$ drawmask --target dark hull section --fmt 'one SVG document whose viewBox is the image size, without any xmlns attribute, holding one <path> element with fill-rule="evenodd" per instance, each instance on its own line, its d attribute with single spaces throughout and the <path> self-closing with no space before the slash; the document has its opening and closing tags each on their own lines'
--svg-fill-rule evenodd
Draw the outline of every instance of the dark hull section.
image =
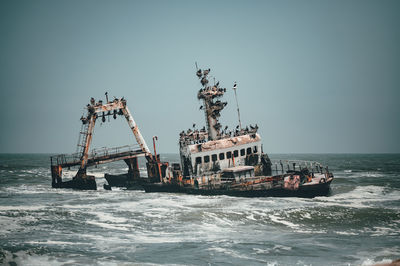
<svg viewBox="0 0 400 266">
<path fill-rule="evenodd" d="M 127 181 L 127 174 L 115 175 L 105 174 L 104 176 L 110 186 L 115 187 L 126 187 Z"/>
<path fill-rule="evenodd" d="M 217 195 L 224 195 L 240 197 L 294 197 L 311 198 L 319 196 L 328 196 L 330 193 L 330 186 L 331 180 L 328 182 L 319 184 L 311 185 L 304 185 L 300 186 L 298 190 L 287 190 L 280 187 L 276 188 L 255 190 L 236 190 L 230 189 L 226 190 L 218 189 L 197 189 L 190 187 L 186 187 L 180 186 L 176 184 L 156 183 L 151 184 L 151 183 L 143 185 L 146 192 L 159 192 L 182 193 L 198 195 L 206 195 L 210 196 Z"/>
<path fill-rule="evenodd" d="M 54 188 L 69 188 L 83 190 L 97 190 L 97 184 L 94 178 L 84 178 L 86 179 L 81 178 L 77 178 L 69 181 L 53 183 L 52 186 Z"/>
<path fill-rule="evenodd" d="M 125 188 L 129 190 L 143 190 L 142 182 L 143 183 L 145 183 L 147 179 L 132 179 L 128 178 L 128 174 L 124 174 L 116 175 L 105 174 L 105 176 L 104 176 L 108 183 L 109 187 L 121 187 Z"/>
</svg>

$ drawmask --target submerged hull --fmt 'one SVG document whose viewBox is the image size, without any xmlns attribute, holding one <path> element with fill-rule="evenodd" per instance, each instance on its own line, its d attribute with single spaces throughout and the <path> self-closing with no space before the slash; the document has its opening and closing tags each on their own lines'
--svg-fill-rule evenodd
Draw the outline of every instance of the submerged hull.
<svg viewBox="0 0 400 266">
<path fill-rule="evenodd" d="M 55 188 L 69 188 L 81 190 L 97 190 L 97 184 L 94 177 L 90 177 L 92 178 L 81 179 L 83 178 L 78 178 L 67 181 L 53 182 L 52 187 Z"/>
<path fill-rule="evenodd" d="M 294 197 L 311 198 L 319 196 L 328 196 L 330 193 L 330 184 L 333 180 L 331 179 L 327 181 L 328 182 L 306 185 L 302 185 L 296 190 L 289 190 L 282 187 L 278 187 L 267 189 L 238 190 L 234 189 L 206 189 L 202 188 L 198 189 L 191 187 L 187 187 L 181 186 L 177 184 L 163 183 L 150 183 L 143 185 L 145 191 L 149 193 L 154 192 L 184 193 L 188 194 L 213 196 L 214 195 L 224 195 L 240 197 Z"/>
<path fill-rule="evenodd" d="M 135 179 L 129 178 L 129 174 L 123 174 L 117 175 L 105 174 L 105 176 L 104 176 L 108 183 L 109 187 L 120 187 L 125 188 L 129 190 L 143 190 L 143 188 L 142 184 L 145 183 L 149 182 L 147 178 L 139 178 Z"/>
</svg>

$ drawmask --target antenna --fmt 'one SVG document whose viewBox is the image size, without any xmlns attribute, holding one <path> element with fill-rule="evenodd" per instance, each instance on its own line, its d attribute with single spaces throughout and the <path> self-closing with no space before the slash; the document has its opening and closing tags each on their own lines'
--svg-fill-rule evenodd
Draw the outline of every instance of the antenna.
<svg viewBox="0 0 400 266">
<path fill-rule="evenodd" d="M 195 62 L 196 70 L 198 70 L 198 67 L 197 62 Z"/>
<path fill-rule="evenodd" d="M 233 89 L 235 93 L 235 97 L 237 106 L 238 118 L 239 122 L 239 126 L 240 130 L 242 130 L 240 116 L 239 106 L 238 103 L 236 91 L 237 87 L 237 83 L 235 81 L 233 88 L 231 89 Z"/>
</svg>

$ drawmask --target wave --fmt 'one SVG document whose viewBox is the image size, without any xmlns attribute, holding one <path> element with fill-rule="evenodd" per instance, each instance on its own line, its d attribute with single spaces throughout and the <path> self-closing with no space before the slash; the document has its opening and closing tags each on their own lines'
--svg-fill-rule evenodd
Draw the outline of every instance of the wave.
<svg viewBox="0 0 400 266">
<path fill-rule="evenodd" d="M 382 204 L 376 205 L 376 203 L 382 203 L 392 201 L 400 201 L 400 190 L 394 190 L 389 192 L 385 187 L 372 185 L 366 186 L 359 186 L 348 192 L 344 193 L 335 194 L 329 197 L 319 197 L 315 198 L 315 202 L 320 205 L 331 206 L 340 206 L 356 208 L 367 208 L 379 206 L 379 207 L 400 209 L 400 206 L 396 207 L 396 206 Z"/>
</svg>

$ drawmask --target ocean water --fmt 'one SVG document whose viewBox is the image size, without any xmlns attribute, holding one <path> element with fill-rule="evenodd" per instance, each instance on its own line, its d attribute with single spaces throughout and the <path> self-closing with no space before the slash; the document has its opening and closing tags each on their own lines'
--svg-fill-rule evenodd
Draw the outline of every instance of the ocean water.
<svg viewBox="0 0 400 266">
<path fill-rule="evenodd" d="M 269 156 L 273 159 L 290 159 L 315 160 L 327 165 L 334 174 L 331 196 L 311 199 L 293 198 L 239 198 L 224 196 L 203 196 L 157 193 L 118 189 L 107 191 L 101 187 L 105 182 L 103 173 L 121 173 L 127 170 L 127 166 L 120 162 L 88 169 L 97 177 L 98 191 L 81 191 L 51 188 L 51 179 L 49 167 L 49 155 L 37 154 L 0 154 L 0 264 L 11 265 L 151 265 L 165 264 L 184 265 L 370 265 L 400 258 L 400 155 L 313 154 L 299 155 L 276 154 Z M 75 173 L 73 168 L 64 172 L 64 179 L 71 178 Z M 165 155 L 162 160 L 177 161 L 177 155 Z"/>
</svg>

